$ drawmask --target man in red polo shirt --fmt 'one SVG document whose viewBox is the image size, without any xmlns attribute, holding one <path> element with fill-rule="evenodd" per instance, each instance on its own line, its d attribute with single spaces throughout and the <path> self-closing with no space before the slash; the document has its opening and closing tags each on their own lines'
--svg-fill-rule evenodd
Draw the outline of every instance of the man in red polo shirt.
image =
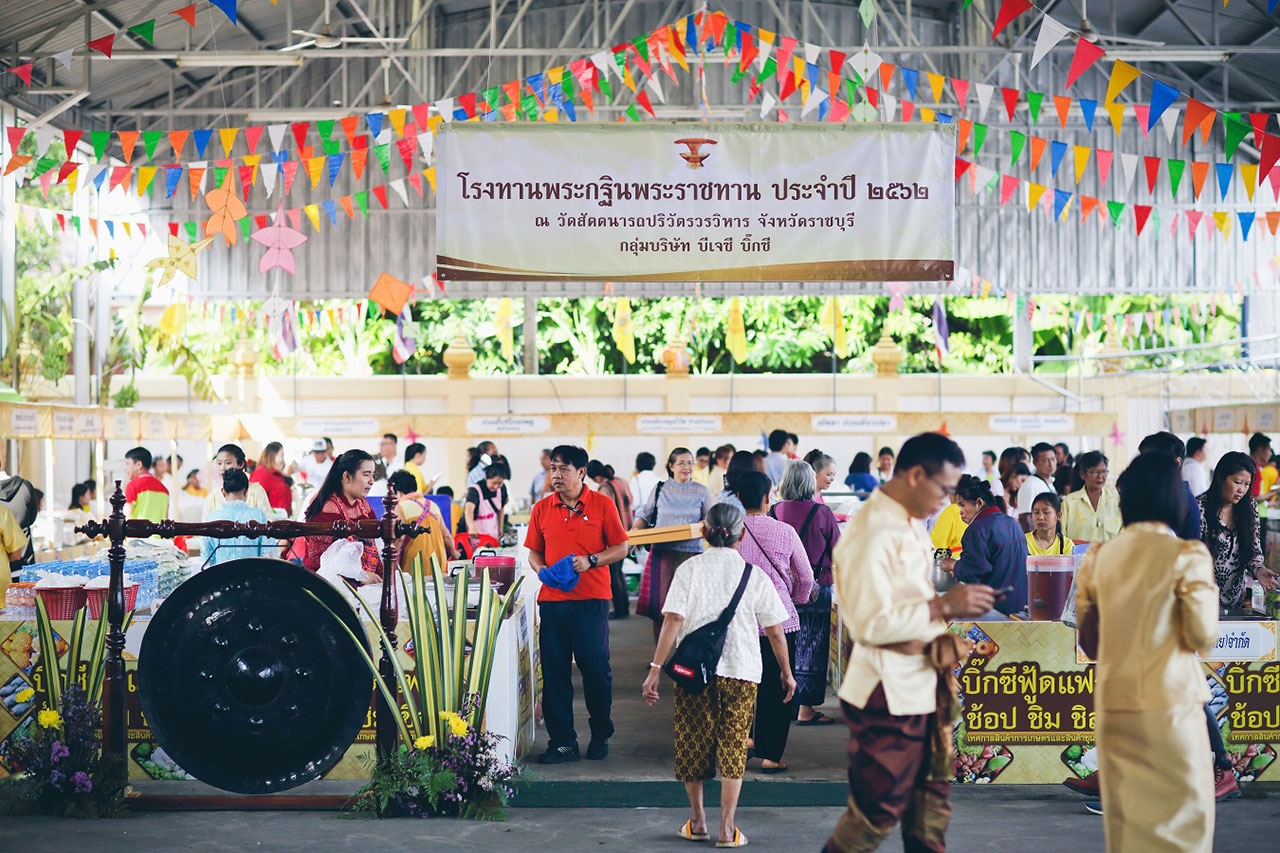
<svg viewBox="0 0 1280 853">
<path fill-rule="evenodd" d="M 532 511 L 525 543 L 529 551 L 530 568 L 536 572 L 572 554 L 578 581 L 570 592 L 543 585 L 539 593 L 540 630 L 539 634 L 543 679 L 543 710 L 550 746 L 537 760 L 544 765 L 578 761 L 580 757 L 573 712 L 572 661 L 576 659 L 581 676 L 592 737 L 585 756 L 591 760 L 601 760 L 608 755 L 608 741 L 614 730 L 611 718 L 612 680 L 609 656 L 609 612 L 612 596 L 609 566 L 625 557 L 628 537 L 612 500 L 585 487 L 588 452 L 579 446 L 561 445 L 551 451 L 548 475 L 554 492 L 536 503 Z"/>
</svg>

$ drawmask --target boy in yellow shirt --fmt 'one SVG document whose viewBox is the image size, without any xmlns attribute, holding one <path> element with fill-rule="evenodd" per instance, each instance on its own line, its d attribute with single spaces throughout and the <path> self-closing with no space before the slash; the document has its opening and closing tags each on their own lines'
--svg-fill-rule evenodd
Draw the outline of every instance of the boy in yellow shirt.
<svg viewBox="0 0 1280 853">
<path fill-rule="evenodd" d="M 20 527 L 16 518 L 7 507 L 0 506 L 0 602 L 3 602 L 4 594 L 12 581 L 11 564 L 20 560 L 28 544 L 27 537 Z"/>
</svg>

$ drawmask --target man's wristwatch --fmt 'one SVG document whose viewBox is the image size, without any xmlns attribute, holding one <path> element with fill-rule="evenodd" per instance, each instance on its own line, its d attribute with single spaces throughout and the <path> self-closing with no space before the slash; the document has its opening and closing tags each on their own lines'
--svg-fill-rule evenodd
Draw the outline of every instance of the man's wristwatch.
<svg viewBox="0 0 1280 853">
<path fill-rule="evenodd" d="M 594 568 L 598 567 L 599 559 L 596 554 L 592 554 L 588 556 L 588 561 L 591 568 Z"/>
</svg>

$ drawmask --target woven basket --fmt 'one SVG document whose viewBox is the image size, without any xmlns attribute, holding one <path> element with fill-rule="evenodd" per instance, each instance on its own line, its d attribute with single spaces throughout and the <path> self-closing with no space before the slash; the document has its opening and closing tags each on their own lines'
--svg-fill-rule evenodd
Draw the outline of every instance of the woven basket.
<svg viewBox="0 0 1280 853">
<path fill-rule="evenodd" d="M 104 588 L 86 589 L 86 602 L 88 606 L 90 618 L 96 620 L 101 619 L 109 588 Z M 135 609 L 140 585 L 135 582 L 127 583 L 124 589 L 124 608 L 126 612 Z"/>
<path fill-rule="evenodd" d="M 50 619 L 66 621 L 74 619 L 75 613 L 85 604 L 86 592 L 83 587 L 63 588 L 41 588 L 37 587 L 35 591 L 40 600 L 43 601 Z"/>
</svg>

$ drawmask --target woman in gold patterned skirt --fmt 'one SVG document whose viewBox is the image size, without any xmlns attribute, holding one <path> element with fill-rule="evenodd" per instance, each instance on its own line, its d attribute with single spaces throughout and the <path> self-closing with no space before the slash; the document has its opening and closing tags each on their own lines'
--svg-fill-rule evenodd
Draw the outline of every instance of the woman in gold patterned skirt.
<svg viewBox="0 0 1280 853">
<path fill-rule="evenodd" d="M 1206 655 L 1216 641 L 1218 596 L 1210 553 L 1202 542 L 1179 540 L 1173 531 L 1186 514 L 1186 493 L 1176 461 L 1159 453 L 1139 456 L 1118 480 L 1124 529 L 1115 539 L 1089 549 L 1077 578 L 1077 615 L 1081 648 L 1098 662 L 1095 698 L 1097 742 L 1107 849 L 1111 851 L 1192 851 L 1210 853 L 1213 844 L 1214 810 L 1211 752 L 1202 707 L 1209 697 L 1197 652 Z"/>
<path fill-rule="evenodd" d="M 761 569 L 747 565 L 734 547 L 743 534 L 745 513 L 732 504 L 717 504 L 709 511 L 704 532 L 710 549 L 685 561 L 676 569 L 663 606 L 664 619 L 654 658 L 641 692 L 649 706 L 657 704 L 661 664 L 690 632 L 717 619 L 730 602 L 746 570 L 748 582 L 726 632 L 724 649 L 716 668 L 716 677 L 703 692 L 695 694 L 674 686 L 675 776 L 685 784 L 692 815 L 678 831 L 680 837 L 694 841 L 710 840 L 703 800 L 703 781 L 715 778 L 718 763 L 721 781 L 721 811 L 717 847 L 742 847 L 748 840 L 735 824 L 735 814 L 746 763 L 746 747 L 762 666 L 756 621 L 764 626 L 781 673 L 782 688 L 790 702 L 795 690 L 786 641 L 780 627 L 787 614 L 773 585 Z"/>
</svg>

